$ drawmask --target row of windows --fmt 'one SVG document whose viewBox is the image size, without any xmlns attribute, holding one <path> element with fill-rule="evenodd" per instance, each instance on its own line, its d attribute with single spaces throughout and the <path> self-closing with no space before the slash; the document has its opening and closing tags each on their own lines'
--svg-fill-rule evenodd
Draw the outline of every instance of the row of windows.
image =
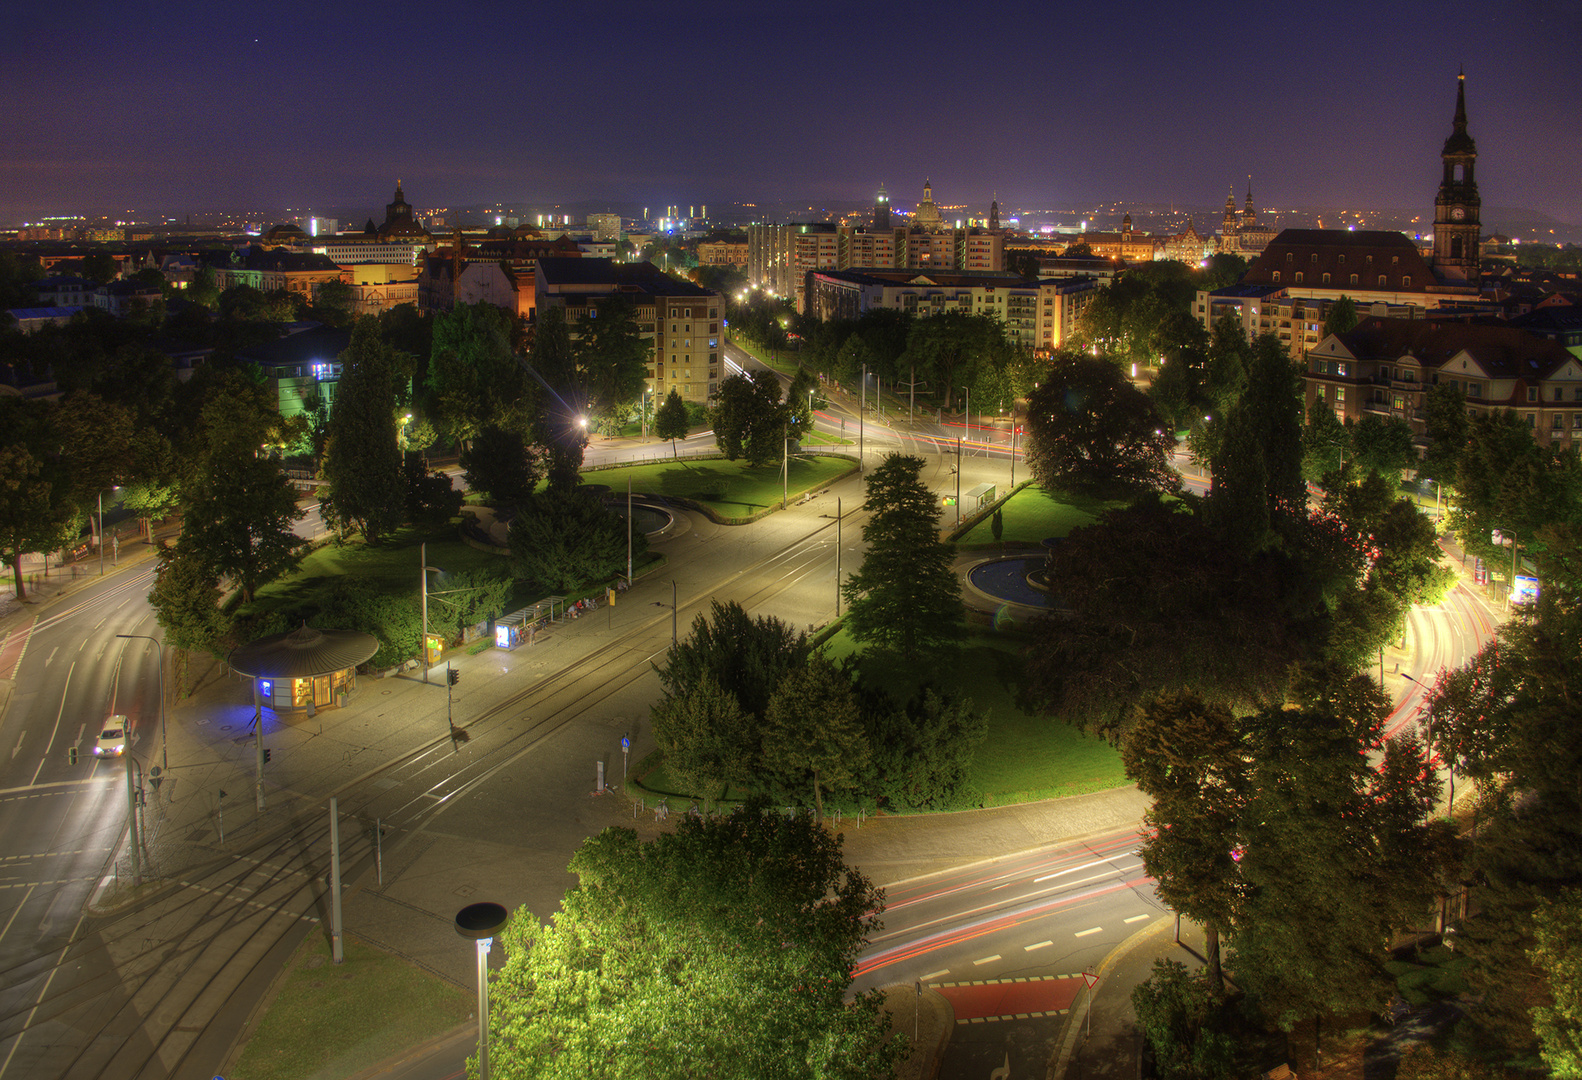
<svg viewBox="0 0 1582 1080">
<path fill-rule="evenodd" d="M 1386 289 L 1388 285 L 1388 275 L 1379 275 L 1376 286 L 1380 289 Z M 1409 289 L 1412 285 L 1412 279 L 1410 275 L 1403 275 L 1401 281 L 1401 289 Z M 1332 276 L 1328 271 L 1321 274 L 1321 284 L 1326 286 L 1332 284 Z M 1350 274 L 1348 285 L 1359 286 L 1359 274 Z M 1304 283 L 1304 274 L 1297 271 L 1294 275 L 1294 283 L 1300 285 Z M 1273 271 L 1273 282 L 1277 284 L 1281 281 L 1281 271 Z"/>
<path fill-rule="evenodd" d="M 1318 252 L 1310 253 L 1310 264 L 1316 265 L 1319 260 Z M 1294 262 L 1294 253 L 1286 252 L 1286 261 L 1288 264 Z M 1339 264 L 1344 265 L 1346 261 L 1346 256 L 1342 253 L 1337 256 Z M 1374 257 L 1371 253 L 1365 256 L 1365 263 L 1371 265 Z M 1391 256 L 1391 265 L 1399 265 L 1399 256 Z"/>
<path fill-rule="evenodd" d="M 1540 389 L 1535 386 L 1529 386 L 1527 392 L 1527 401 L 1536 402 L 1540 400 Z M 1564 388 L 1556 385 L 1552 390 L 1552 401 L 1559 402 L 1564 401 Z M 1582 402 L 1582 386 L 1573 388 L 1573 395 L 1572 400 Z"/>
</svg>

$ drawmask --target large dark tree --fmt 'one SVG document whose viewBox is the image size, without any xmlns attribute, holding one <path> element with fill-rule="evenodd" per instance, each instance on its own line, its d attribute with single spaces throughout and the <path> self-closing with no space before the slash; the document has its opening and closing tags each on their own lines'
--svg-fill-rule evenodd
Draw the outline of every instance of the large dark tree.
<svg viewBox="0 0 1582 1080">
<path fill-rule="evenodd" d="M 710 414 L 718 446 L 727 459 L 732 461 L 745 457 L 751 466 L 760 466 L 782 456 L 787 418 L 778 378 L 773 371 L 758 369 L 746 374 L 732 375 L 721 382 Z"/>
<path fill-rule="evenodd" d="M 1076 530 L 1050 552 L 1049 567 L 1063 613 L 1038 625 L 1028 654 L 1028 694 L 1033 703 L 1047 714 L 1114 740 L 1133 722 L 1136 707 L 1162 692 L 1195 688 L 1207 699 L 1241 711 L 1284 698 L 1291 663 L 1312 657 L 1327 636 L 1327 619 L 1306 563 L 1317 563 L 1324 550 L 1299 562 L 1289 552 L 1269 551 L 1252 554 L 1233 548 L 1186 507 L 1150 497 L 1127 509 L 1108 512 L 1094 525 Z"/>
<path fill-rule="evenodd" d="M 584 403 L 587 416 L 611 421 L 637 400 L 643 388 L 652 347 L 642 336 L 633 305 L 628 301 L 617 298 L 599 302 L 597 309 L 579 320 L 573 349 L 578 379 L 576 388 L 577 399 Z"/>
<path fill-rule="evenodd" d="M 1468 442 L 1471 426 L 1464 396 L 1458 386 L 1447 380 L 1429 387 L 1424 399 L 1425 431 L 1428 441 L 1419 470 L 1419 477 L 1436 479 L 1443 488 L 1453 488 L 1457 482 L 1457 462 Z"/>
<path fill-rule="evenodd" d="M 1208 979 L 1216 994 L 1224 991 L 1219 948 L 1221 934 L 1230 930 L 1242 890 L 1233 852 L 1238 843 L 1239 820 L 1249 794 L 1250 770 L 1245 737 L 1228 708 L 1187 691 L 1162 694 L 1141 710 L 1138 721 L 1121 743 L 1126 773 L 1153 802 L 1143 818 L 1147 835 L 1140 849 L 1146 871 L 1156 879 L 1158 895 L 1174 910 L 1202 924 L 1206 932 Z"/>
<path fill-rule="evenodd" d="M 300 562 L 302 543 L 291 529 L 303 512 L 297 507 L 297 497 L 278 460 L 260 448 L 294 441 L 297 430 L 285 425 L 259 390 L 234 379 L 217 385 L 203 408 L 187 458 L 189 468 L 183 482 L 184 526 L 180 546 L 218 575 L 232 579 L 248 603 L 258 587 L 290 571 Z"/>
<path fill-rule="evenodd" d="M 824 791 L 849 790 L 857 786 L 870 753 L 862 722 L 858 700 L 849 676 L 833 666 L 826 658 L 815 655 L 809 664 L 786 673 L 777 684 L 765 712 L 762 749 L 764 769 L 783 787 L 797 794 L 799 803 L 804 793 L 811 790 L 816 820 L 822 821 Z"/>
<path fill-rule="evenodd" d="M 1300 380 L 1283 343 L 1273 334 L 1263 334 L 1254 342 L 1245 389 L 1238 400 L 1213 422 L 1221 427 L 1212 461 L 1213 487 L 1206 502 L 1209 519 L 1229 543 L 1254 552 L 1280 539 L 1287 539 L 1307 514 L 1307 490 L 1303 476 L 1302 401 Z"/>
<path fill-rule="evenodd" d="M 672 441 L 673 456 L 679 457 L 676 440 L 685 438 L 689 429 L 689 417 L 686 404 L 677 391 L 672 389 L 655 412 L 654 433 L 656 437 Z"/>
<path fill-rule="evenodd" d="M 1351 440 L 1359 466 L 1379 473 L 1398 482 L 1403 471 L 1417 464 L 1418 459 L 1413 440 L 1413 431 L 1406 421 L 1398 417 L 1387 418 L 1371 412 L 1365 414 L 1351 429 Z"/>
<path fill-rule="evenodd" d="M 669 648 L 663 665 L 657 669 L 666 699 L 685 696 L 709 679 L 735 699 L 744 715 L 761 721 L 775 687 L 788 672 L 805 667 L 812 650 L 806 635 L 773 616 L 751 617 L 738 603 L 711 601 L 710 616 L 696 615 L 689 635 Z"/>
<path fill-rule="evenodd" d="M 939 505 L 920 478 L 923 461 L 916 457 L 890 453 L 866 478 L 868 520 L 862 531 L 867 550 L 862 567 L 841 586 L 848 603 L 847 627 L 856 640 L 890 650 L 909 661 L 950 651 L 966 636 L 960 582 L 952 566 L 954 550 L 938 536 Z"/>
<path fill-rule="evenodd" d="M 343 370 L 330 420 L 323 473 L 328 487 L 319 499 L 326 520 L 342 532 L 359 531 L 368 545 L 377 545 L 400 525 L 405 516 L 406 498 L 396 412 L 400 376 L 394 351 L 382 340 L 376 319 L 365 316 L 356 322 L 348 350 L 342 355 Z"/>
<path fill-rule="evenodd" d="M 841 861 L 840 840 L 805 816 L 787 817 L 752 803 L 723 818 L 684 818 L 674 830 L 646 843 L 628 829 L 610 829 L 586 842 L 570 863 L 580 880 L 548 926 L 521 908 L 500 935 L 507 957 L 492 989 L 490 1065 L 501 1077 L 579 1079 L 590 1076 L 671 1078 L 861 1080 L 891 1075 L 900 1050 L 875 991 L 846 1000 L 853 967 L 883 908 L 883 894 Z"/>
<path fill-rule="evenodd" d="M 488 493 L 494 506 L 525 506 L 534 493 L 543 474 L 542 467 L 534 447 L 520 429 L 487 425 L 479 430 L 471 445 L 462 452 L 459 460 L 467 486 L 471 491 Z"/>
<path fill-rule="evenodd" d="M 1046 491 L 1069 491 L 1111 498 L 1146 489 L 1173 490 L 1179 481 L 1168 460 L 1176 442 L 1169 422 L 1159 412 L 1148 396 L 1130 383 L 1113 360 L 1080 354 L 1058 356 L 1037 389 L 1028 398 L 1026 457 L 1032 475 Z"/>
<path fill-rule="evenodd" d="M 512 574 L 558 592 L 603 582 L 626 568 L 628 549 L 627 519 L 607 508 L 595 493 L 574 488 L 568 491 L 545 490 L 523 506 L 509 529 Z M 633 556 L 646 554 L 646 539 L 640 532 L 633 535 Z"/>
<path fill-rule="evenodd" d="M 501 309 L 486 302 L 458 305 L 452 311 L 435 316 L 433 325 L 432 350 L 427 377 L 434 422 L 446 437 L 460 444 L 470 442 L 485 425 L 525 428 L 537 405 L 536 394 L 511 347 L 511 318 Z"/>
</svg>

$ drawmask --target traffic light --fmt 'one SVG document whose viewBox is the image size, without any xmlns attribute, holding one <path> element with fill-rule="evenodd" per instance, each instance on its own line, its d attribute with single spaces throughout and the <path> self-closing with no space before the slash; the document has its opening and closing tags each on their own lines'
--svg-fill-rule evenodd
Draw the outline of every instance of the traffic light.
<svg viewBox="0 0 1582 1080">
<path fill-rule="evenodd" d="M 73 746 L 68 749 L 68 761 L 70 765 L 77 765 L 79 760 L 79 747 Z"/>
<path fill-rule="evenodd" d="M 271 760 L 272 750 L 269 748 L 265 748 L 263 752 L 263 759 L 266 764 Z"/>
<path fill-rule="evenodd" d="M 448 683 L 453 686 L 459 683 L 460 677 L 460 672 L 453 668 L 447 668 L 447 675 Z"/>
</svg>

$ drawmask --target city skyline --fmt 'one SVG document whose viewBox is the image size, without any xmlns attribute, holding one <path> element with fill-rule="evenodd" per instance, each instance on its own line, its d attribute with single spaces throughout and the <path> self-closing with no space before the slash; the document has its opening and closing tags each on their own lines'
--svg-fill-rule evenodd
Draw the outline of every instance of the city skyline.
<svg viewBox="0 0 1582 1080">
<path fill-rule="evenodd" d="M 635 1 L 532 13 L 466 2 L 436 12 L 414 4 L 274 5 L 251 14 L 177 2 L 123 27 L 99 4 L 80 22 L 35 7 L 12 16 L 21 50 L 0 81 L 18 107 L 0 122 L 0 221 L 113 207 L 372 206 L 400 179 L 416 206 L 585 203 L 679 205 L 798 201 L 863 202 L 883 184 L 898 207 L 910 207 L 929 178 L 942 205 L 1078 206 L 1117 202 L 1215 206 L 1233 188 L 1240 203 L 1250 174 L 1258 205 L 1431 209 L 1440 147 L 1451 127 L 1457 69 L 1466 69 L 1469 130 L 1477 142 L 1484 204 L 1534 210 L 1568 223 L 1582 221 L 1581 148 L 1570 136 L 1582 107 L 1582 79 L 1568 59 L 1582 42 L 1582 14 L 1546 0 L 1506 4 L 1497 18 L 1470 2 L 1373 7 L 1351 2 L 1257 14 L 1215 9 L 1185 22 L 1174 5 L 1139 2 L 1098 14 L 1045 3 L 1008 3 L 978 27 L 933 0 L 899 9 L 828 4 L 692 5 L 685 14 Z"/>
</svg>

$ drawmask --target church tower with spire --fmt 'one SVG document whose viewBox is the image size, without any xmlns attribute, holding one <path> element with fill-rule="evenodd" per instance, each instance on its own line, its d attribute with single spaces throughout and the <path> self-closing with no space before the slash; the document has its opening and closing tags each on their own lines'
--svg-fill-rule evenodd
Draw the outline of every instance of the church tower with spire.
<svg viewBox="0 0 1582 1080">
<path fill-rule="evenodd" d="M 991 205 L 989 213 L 989 224 L 988 226 L 991 231 L 996 231 L 1000 229 L 998 204 L 997 198 L 991 201 Z"/>
<path fill-rule="evenodd" d="M 872 227 L 877 230 L 882 230 L 890 228 L 890 206 L 888 194 L 882 183 L 877 193 L 872 220 Z"/>
<path fill-rule="evenodd" d="M 1432 263 L 1435 273 L 1445 282 L 1476 282 L 1480 271 L 1480 199 L 1474 177 L 1474 168 L 1477 155 L 1475 142 L 1468 133 L 1465 103 L 1465 77 L 1463 72 L 1458 74 L 1457 99 L 1452 132 L 1442 148 L 1443 173 L 1435 204 L 1434 245 Z"/>
<path fill-rule="evenodd" d="M 1256 213 L 1253 200 L 1251 180 L 1251 176 L 1249 174 L 1245 206 L 1245 213 L 1241 223 L 1245 227 L 1250 227 L 1256 225 Z"/>
</svg>

